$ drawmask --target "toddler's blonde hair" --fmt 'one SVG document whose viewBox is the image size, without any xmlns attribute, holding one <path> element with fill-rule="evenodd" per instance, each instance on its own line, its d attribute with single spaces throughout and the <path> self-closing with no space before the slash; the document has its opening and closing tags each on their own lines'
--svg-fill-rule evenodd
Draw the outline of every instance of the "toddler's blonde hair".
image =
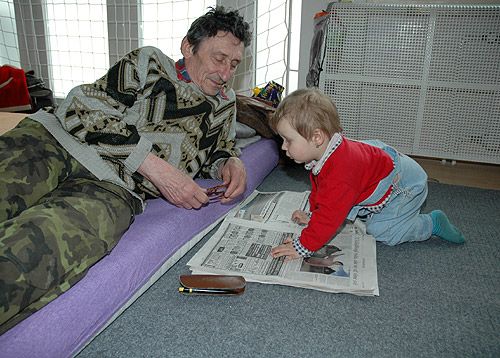
<svg viewBox="0 0 500 358">
<path fill-rule="evenodd" d="M 312 137 L 315 129 L 320 129 L 331 138 L 334 134 L 342 131 L 340 120 L 335 104 L 330 98 L 318 89 L 314 88 L 308 88 L 306 89 L 300 89 L 293 92 L 285 97 L 270 120 L 270 125 L 276 133 L 276 128 L 279 121 L 283 119 L 289 121 L 290 125 L 303 137 L 309 141 Z"/>
</svg>

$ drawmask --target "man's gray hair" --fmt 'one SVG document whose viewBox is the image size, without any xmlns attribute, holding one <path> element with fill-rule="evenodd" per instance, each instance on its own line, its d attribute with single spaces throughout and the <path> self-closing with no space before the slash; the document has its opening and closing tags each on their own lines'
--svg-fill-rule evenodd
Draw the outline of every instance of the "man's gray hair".
<svg viewBox="0 0 500 358">
<path fill-rule="evenodd" d="M 237 10 L 227 11 L 221 5 L 214 8 L 212 6 L 208 12 L 195 20 L 188 31 L 186 37 L 188 41 L 193 47 L 193 52 L 196 53 L 199 45 L 205 38 L 213 37 L 216 36 L 219 31 L 228 32 L 232 34 L 241 41 L 242 41 L 245 47 L 250 46 L 252 34 L 249 29 L 249 24 L 239 14 Z"/>
</svg>

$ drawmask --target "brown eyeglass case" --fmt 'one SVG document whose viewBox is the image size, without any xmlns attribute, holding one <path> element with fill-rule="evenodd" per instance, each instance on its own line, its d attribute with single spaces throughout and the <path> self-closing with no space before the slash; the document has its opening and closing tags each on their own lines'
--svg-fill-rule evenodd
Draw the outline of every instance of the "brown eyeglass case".
<svg viewBox="0 0 500 358">
<path fill-rule="evenodd" d="M 190 294 L 219 295 L 238 295 L 244 292 L 246 284 L 244 277 L 231 275 L 214 275 L 197 274 L 193 275 L 181 275 L 179 279 L 181 286 L 179 289 L 179 293 Z"/>
</svg>

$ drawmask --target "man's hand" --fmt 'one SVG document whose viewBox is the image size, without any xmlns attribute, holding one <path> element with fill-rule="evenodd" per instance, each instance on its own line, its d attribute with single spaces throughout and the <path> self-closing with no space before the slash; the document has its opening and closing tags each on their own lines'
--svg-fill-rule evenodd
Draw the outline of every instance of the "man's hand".
<svg viewBox="0 0 500 358">
<path fill-rule="evenodd" d="M 305 225 L 306 225 L 309 223 L 310 219 L 309 215 L 304 211 L 300 210 L 295 210 L 292 215 L 292 221 L 298 224 Z"/>
<path fill-rule="evenodd" d="M 227 185 L 227 188 L 224 194 L 221 198 L 221 203 L 225 203 L 229 202 L 234 199 L 243 194 L 246 188 L 246 171 L 245 167 L 243 163 L 239 158 L 235 157 L 230 157 L 225 163 L 221 170 L 221 176 L 225 185 Z"/>
<path fill-rule="evenodd" d="M 149 153 L 145 160 L 138 169 L 138 172 L 151 181 L 166 199 L 174 205 L 188 209 L 199 208 L 203 205 L 208 202 L 208 198 L 203 189 L 193 181 L 193 179 L 168 163 L 151 153 Z"/>
<path fill-rule="evenodd" d="M 271 256 L 274 258 L 279 258 L 277 257 L 285 256 L 285 262 L 300 258 L 300 254 L 298 254 L 293 246 L 292 241 L 291 239 L 286 239 L 282 244 L 271 249 Z"/>
</svg>

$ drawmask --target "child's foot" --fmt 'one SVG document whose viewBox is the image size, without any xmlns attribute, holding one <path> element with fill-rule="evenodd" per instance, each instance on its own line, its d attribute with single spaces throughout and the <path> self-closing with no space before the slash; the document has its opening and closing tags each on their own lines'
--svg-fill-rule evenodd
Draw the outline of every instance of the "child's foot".
<svg viewBox="0 0 500 358">
<path fill-rule="evenodd" d="M 462 234 L 449 220 L 444 212 L 440 210 L 435 210 L 430 213 L 432 220 L 433 227 L 432 231 L 432 235 L 437 236 L 447 241 L 459 244 L 465 242 L 465 239 Z"/>
</svg>

